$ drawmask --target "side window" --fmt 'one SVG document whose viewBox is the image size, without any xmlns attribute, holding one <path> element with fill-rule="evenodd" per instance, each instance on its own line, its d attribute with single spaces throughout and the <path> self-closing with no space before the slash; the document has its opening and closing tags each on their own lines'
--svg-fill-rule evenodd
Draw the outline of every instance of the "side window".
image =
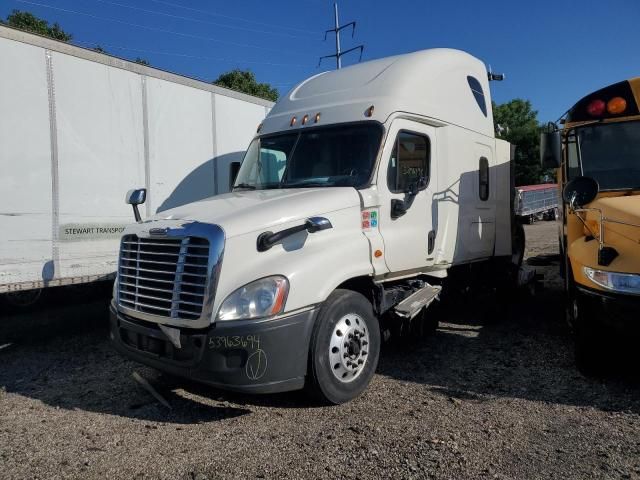
<svg viewBox="0 0 640 480">
<path fill-rule="evenodd" d="M 394 193 L 401 193 L 406 191 L 409 185 L 417 182 L 420 178 L 424 179 L 425 184 L 429 184 L 430 170 L 430 142 L 428 137 L 413 133 L 400 131 L 398 135 L 391 155 L 387 177 L 389 190 Z"/>
<path fill-rule="evenodd" d="M 489 163 L 486 157 L 481 157 L 479 161 L 479 194 L 480 200 L 484 201 L 488 200 L 490 191 L 489 188 Z"/>
<path fill-rule="evenodd" d="M 578 158 L 576 144 L 575 140 L 568 142 L 566 147 L 567 151 L 567 180 L 570 180 L 576 177 L 581 175 L 580 167 L 578 162 Z"/>
<path fill-rule="evenodd" d="M 484 93 L 481 85 L 479 81 L 475 77 L 471 76 L 467 76 L 468 84 L 475 99 L 480 109 L 485 117 L 487 117 L 487 107 Z"/>
</svg>

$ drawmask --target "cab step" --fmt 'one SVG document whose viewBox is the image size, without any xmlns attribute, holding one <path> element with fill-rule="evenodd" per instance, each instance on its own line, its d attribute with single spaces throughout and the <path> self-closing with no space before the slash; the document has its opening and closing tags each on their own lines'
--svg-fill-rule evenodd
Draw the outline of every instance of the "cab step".
<svg viewBox="0 0 640 480">
<path fill-rule="evenodd" d="M 402 317 L 411 319 L 420 312 L 422 308 L 428 307 L 438 296 L 442 288 L 441 286 L 426 284 L 426 285 L 409 296 L 397 305 L 396 305 L 394 309 L 397 314 Z"/>
</svg>

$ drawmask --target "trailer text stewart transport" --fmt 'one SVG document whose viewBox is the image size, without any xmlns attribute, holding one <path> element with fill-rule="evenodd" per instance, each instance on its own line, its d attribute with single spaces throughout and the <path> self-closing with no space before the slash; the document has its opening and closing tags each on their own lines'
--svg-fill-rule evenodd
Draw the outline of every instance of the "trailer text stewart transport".
<svg viewBox="0 0 640 480">
<path fill-rule="evenodd" d="M 148 188 L 147 216 L 229 190 L 228 164 L 241 158 L 257 127 L 273 104 L 265 100 L 36 35 L 0 26 L 0 166 L 0 295 L 15 303 L 26 303 L 36 300 L 42 288 L 113 278 L 117 265 L 118 240 L 132 216 L 120 199 L 131 185 Z"/>
<path fill-rule="evenodd" d="M 314 76 L 300 84 L 276 104 L 250 144 L 236 178 L 232 192 L 163 212 L 126 228 L 122 238 L 118 273 L 112 306 L 111 338 L 120 352 L 149 366 L 225 388 L 251 392 L 274 392 L 306 387 L 320 399 L 334 404 L 350 400 L 366 388 L 376 368 L 382 336 L 410 323 L 435 327 L 427 308 L 437 297 L 448 275 L 455 271 L 486 271 L 487 283 L 503 274 L 502 282 L 511 280 L 522 258 L 524 236 L 514 220 L 511 145 L 495 138 L 487 71 L 483 63 L 462 51 L 435 49 L 381 59 Z M 144 190 L 131 191 L 128 199 L 135 207 L 144 201 Z"/>
</svg>

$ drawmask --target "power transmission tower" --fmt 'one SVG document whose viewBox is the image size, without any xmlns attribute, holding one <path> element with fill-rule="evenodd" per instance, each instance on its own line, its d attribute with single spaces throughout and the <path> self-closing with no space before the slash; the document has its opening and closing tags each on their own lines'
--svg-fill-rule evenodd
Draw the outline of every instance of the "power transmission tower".
<svg viewBox="0 0 640 480">
<path fill-rule="evenodd" d="M 360 51 L 360 56 L 359 61 L 361 60 L 364 47 L 362 44 L 344 51 L 341 50 L 340 39 L 340 33 L 344 28 L 352 27 L 352 39 L 355 32 L 356 22 L 354 21 L 348 23 L 341 26 L 339 23 L 338 8 L 337 1 L 334 5 L 334 14 L 335 24 L 334 28 L 326 31 L 324 39 L 326 41 L 328 33 L 332 32 L 335 33 L 336 53 L 331 55 L 321 56 L 318 65 L 319 67 L 323 59 L 328 58 L 336 58 L 336 68 L 341 69 L 341 60 L 342 56 L 353 51 L 358 50 Z"/>
</svg>

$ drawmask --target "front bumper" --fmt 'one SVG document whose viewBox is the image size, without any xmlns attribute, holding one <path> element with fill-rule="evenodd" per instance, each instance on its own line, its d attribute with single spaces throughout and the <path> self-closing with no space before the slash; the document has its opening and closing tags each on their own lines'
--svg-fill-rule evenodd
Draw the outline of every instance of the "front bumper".
<svg viewBox="0 0 640 480">
<path fill-rule="evenodd" d="M 635 333 L 640 334 L 640 319 L 638 315 L 640 311 L 640 296 L 610 293 L 584 287 L 577 285 L 577 290 L 583 311 L 589 313 L 589 317 L 601 326 L 620 333 Z"/>
<path fill-rule="evenodd" d="M 123 355 L 138 362 L 168 373 L 211 385 L 222 389 L 254 393 L 272 393 L 299 389 L 304 386 L 311 333 L 317 310 L 310 310 L 279 319 L 260 321 L 221 322 L 201 330 L 180 328 L 181 349 L 176 349 L 155 323 L 137 320 L 118 311 L 112 303 L 110 319 L 110 338 L 115 348 Z"/>
</svg>

